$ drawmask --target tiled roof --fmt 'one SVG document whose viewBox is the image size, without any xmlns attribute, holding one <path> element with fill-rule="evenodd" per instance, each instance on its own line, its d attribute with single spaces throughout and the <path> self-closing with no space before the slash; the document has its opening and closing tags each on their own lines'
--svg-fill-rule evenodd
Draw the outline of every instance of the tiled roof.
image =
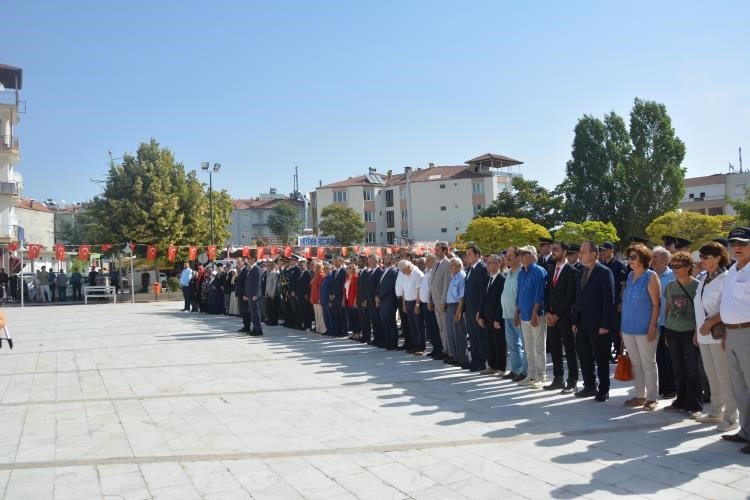
<svg viewBox="0 0 750 500">
<path fill-rule="evenodd" d="M 15 202 L 15 208 L 21 208 L 25 209 L 38 211 L 51 213 L 52 211 L 45 204 L 35 200 L 22 198 Z"/>
<path fill-rule="evenodd" d="M 254 198 L 252 199 L 233 199 L 232 202 L 233 209 L 240 210 L 270 208 L 281 202 L 288 202 L 294 204 L 300 204 L 301 202 L 297 200 L 286 198 Z"/>
<path fill-rule="evenodd" d="M 324 185 L 318 188 L 338 188 L 358 186 L 373 185 L 381 185 L 371 182 L 368 178 L 368 176 L 362 175 L 361 176 L 351 177 L 347 179 Z"/>
<path fill-rule="evenodd" d="M 412 170 L 409 176 L 409 182 L 424 182 L 461 179 L 486 177 L 490 174 L 473 172 L 465 165 L 459 165 L 455 166 L 437 166 L 424 169 Z M 387 182 L 386 185 L 397 185 L 406 184 L 407 177 L 405 173 L 393 175 Z"/>
<path fill-rule="evenodd" d="M 470 164 L 494 160 L 495 163 L 499 163 L 503 166 L 511 166 L 520 165 L 524 163 L 520 161 L 503 155 L 490 153 L 485 154 L 477 157 L 467 161 L 464 163 Z"/>
</svg>

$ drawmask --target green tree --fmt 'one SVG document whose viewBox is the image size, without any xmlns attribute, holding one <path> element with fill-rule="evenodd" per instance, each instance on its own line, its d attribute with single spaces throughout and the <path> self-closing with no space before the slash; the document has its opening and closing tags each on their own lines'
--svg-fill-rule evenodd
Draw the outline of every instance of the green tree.
<svg viewBox="0 0 750 500">
<path fill-rule="evenodd" d="M 285 244 L 289 242 L 290 235 L 297 232 L 302 224 L 298 208 L 286 200 L 274 206 L 271 213 L 268 218 L 268 225 L 272 232 L 278 237 L 282 239 Z"/>
<path fill-rule="evenodd" d="M 666 108 L 663 104 L 636 98 L 630 116 L 629 131 L 623 119 L 613 112 L 606 115 L 603 121 L 586 114 L 575 127 L 571 159 L 566 166 L 566 177 L 558 188 L 565 198 L 565 215 L 569 221 L 602 220 L 612 222 L 621 236 L 626 237 L 642 233 L 648 223 L 659 215 L 676 208 L 684 192 L 684 170 L 681 166 L 685 153 L 685 145 L 676 135 Z"/>
<path fill-rule="evenodd" d="M 733 207 L 737 213 L 738 222 L 745 225 L 750 224 L 750 188 L 745 188 L 745 200 L 728 200 Z"/>
<path fill-rule="evenodd" d="M 334 205 L 329 205 L 322 209 L 319 227 L 320 234 L 334 237 L 341 244 L 345 246 L 354 244 L 363 241 L 365 234 L 365 223 L 361 215 L 350 208 L 341 207 Z"/>
<path fill-rule="evenodd" d="M 175 160 L 173 153 L 153 139 L 148 143 L 141 143 L 135 155 L 125 154 L 120 164 L 112 164 L 109 170 L 102 195 L 94 198 L 86 207 L 87 216 L 91 222 L 85 225 L 89 244 L 107 241 L 117 242 L 132 241 L 157 245 L 162 250 L 168 245 L 207 244 L 209 239 L 209 201 L 205 186 L 198 180 L 196 171 L 186 172 L 184 166 Z M 214 232 L 216 242 L 225 240 L 229 235 L 227 228 L 230 221 L 231 201 L 225 190 L 214 194 Z"/>
<path fill-rule="evenodd" d="M 520 218 L 526 218 L 548 228 L 556 227 L 561 221 L 561 212 L 564 202 L 563 197 L 556 192 L 548 190 L 533 180 L 526 180 L 521 177 L 513 177 L 512 182 L 512 190 L 499 193 L 496 199 L 484 209 L 478 213 L 477 217 L 494 217 L 498 216 Z"/>
<path fill-rule="evenodd" d="M 582 223 L 566 222 L 558 229 L 554 233 L 555 239 L 569 243 L 579 243 L 585 240 L 591 240 L 598 244 L 608 241 L 615 243 L 619 241 L 616 229 L 611 222 L 593 221 L 585 221 Z"/>
<path fill-rule="evenodd" d="M 692 249 L 697 249 L 704 244 L 718 237 L 724 237 L 736 223 L 738 219 L 734 216 L 713 216 L 692 212 L 682 212 L 672 211 L 656 218 L 646 227 L 646 233 L 651 241 L 660 242 L 665 235 L 680 237 L 693 241 Z"/>
<path fill-rule="evenodd" d="M 540 237 L 550 238 L 550 233 L 546 228 L 525 218 L 499 217 L 476 217 L 469 223 L 465 232 L 460 235 L 460 240 L 467 243 L 472 242 L 477 244 L 484 253 L 495 253 L 512 245 L 522 246 L 530 244 L 537 245 Z"/>
</svg>

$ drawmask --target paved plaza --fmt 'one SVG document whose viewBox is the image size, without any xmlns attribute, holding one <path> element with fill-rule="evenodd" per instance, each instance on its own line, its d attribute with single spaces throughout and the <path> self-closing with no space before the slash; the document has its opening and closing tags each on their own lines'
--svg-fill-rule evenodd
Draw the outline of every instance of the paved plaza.
<svg viewBox="0 0 750 500">
<path fill-rule="evenodd" d="M 750 457 L 740 455 L 738 445 L 722 442 L 712 426 L 698 424 L 673 414 L 624 409 L 627 391 L 616 382 L 607 404 L 523 388 L 507 381 L 471 373 L 435 361 L 280 327 L 266 327 L 264 337 L 252 338 L 236 333 L 240 320 L 179 312 L 180 302 L 15 308 L 6 310 L 16 349 L 0 351 L 0 490 L 4 499 L 110 499 L 369 498 L 479 499 L 644 496 L 664 498 L 747 498 L 750 493 Z"/>
</svg>

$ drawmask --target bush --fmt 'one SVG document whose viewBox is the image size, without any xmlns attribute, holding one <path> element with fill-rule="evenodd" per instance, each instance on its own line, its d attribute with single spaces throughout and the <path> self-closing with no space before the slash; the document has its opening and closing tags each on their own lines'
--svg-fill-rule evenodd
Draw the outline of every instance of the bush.
<svg viewBox="0 0 750 500">
<path fill-rule="evenodd" d="M 175 292 L 179 290 L 180 289 L 179 280 L 175 277 L 169 277 L 167 280 L 167 287 L 169 292 Z"/>
</svg>

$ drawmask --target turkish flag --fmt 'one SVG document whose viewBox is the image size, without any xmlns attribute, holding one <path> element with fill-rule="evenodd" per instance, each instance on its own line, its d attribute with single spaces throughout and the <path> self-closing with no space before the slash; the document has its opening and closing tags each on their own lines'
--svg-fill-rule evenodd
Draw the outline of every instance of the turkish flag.
<svg viewBox="0 0 750 500">
<path fill-rule="evenodd" d="M 382 252 L 382 247 L 376 247 L 375 253 L 376 251 L 376 256 L 381 257 L 382 257 L 383 251 Z"/>
<path fill-rule="evenodd" d="M 171 244 L 168 248 L 168 259 L 170 262 L 174 262 L 176 258 L 177 252 L 177 247 L 172 245 Z"/>
<path fill-rule="evenodd" d="M 303 253 L 304 258 L 306 259 L 310 259 L 311 257 L 311 248 L 309 247 L 305 247 Z"/>
<path fill-rule="evenodd" d="M 345 257 L 347 256 L 348 252 L 348 248 L 345 246 L 341 248 L 341 255 Z"/>
<path fill-rule="evenodd" d="M 264 257 L 264 247 L 260 246 L 262 247 L 257 247 L 256 253 L 256 257 L 258 261 Z"/>
<path fill-rule="evenodd" d="M 275 258 L 278 254 L 278 247 L 276 246 L 272 246 L 271 251 L 272 258 Z"/>
<path fill-rule="evenodd" d="M 41 248 L 40 245 L 36 244 L 29 244 L 27 250 L 27 257 L 30 259 L 37 259 L 39 256 Z"/>
<path fill-rule="evenodd" d="M 195 261 L 197 258 L 197 251 L 198 251 L 197 247 L 193 246 L 189 246 L 189 251 L 188 260 L 191 261 Z"/>
<path fill-rule="evenodd" d="M 13 242 L 8 244 L 8 250 L 12 252 L 16 251 L 18 249 L 19 245 L 17 242 Z"/>
<path fill-rule="evenodd" d="M 250 253 L 250 246 L 245 245 L 242 249 L 242 257 L 249 257 Z"/>
<path fill-rule="evenodd" d="M 290 246 L 286 246 L 284 250 L 284 256 L 287 258 L 291 258 L 292 254 L 292 247 Z"/>
<path fill-rule="evenodd" d="M 214 260 L 216 255 L 216 247 L 215 245 L 211 245 L 207 247 L 207 252 L 209 260 Z"/>
<path fill-rule="evenodd" d="M 317 259 L 322 260 L 324 260 L 325 256 L 325 251 L 324 247 L 318 247 L 317 250 Z"/>
<path fill-rule="evenodd" d="M 391 247 L 386 247 L 386 253 L 387 255 L 391 255 L 392 254 L 392 250 Z"/>
<path fill-rule="evenodd" d="M 80 260 L 84 261 L 88 261 L 90 258 L 91 251 L 90 250 L 90 245 L 80 245 L 79 247 L 78 256 Z"/>
<path fill-rule="evenodd" d="M 364 252 L 365 256 L 369 256 L 370 254 L 370 247 L 366 246 L 364 248 Z"/>
<path fill-rule="evenodd" d="M 156 259 L 157 254 L 157 250 L 155 246 L 151 245 L 148 245 L 147 250 L 147 259 L 152 261 Z"/>
<path fill-rule="evenodd" d="M 61 261 L 65 260 L 65 249 L 64 245 L 55 245 L 54 247 L 54 251 L 56 260 Z"/>
<path fill-rule="evenodd" d="M 104 253 L 111 249 L 113 245 L 111 244 L 102 244 L 101 247 L 101 252 Z"/>
</svg>

